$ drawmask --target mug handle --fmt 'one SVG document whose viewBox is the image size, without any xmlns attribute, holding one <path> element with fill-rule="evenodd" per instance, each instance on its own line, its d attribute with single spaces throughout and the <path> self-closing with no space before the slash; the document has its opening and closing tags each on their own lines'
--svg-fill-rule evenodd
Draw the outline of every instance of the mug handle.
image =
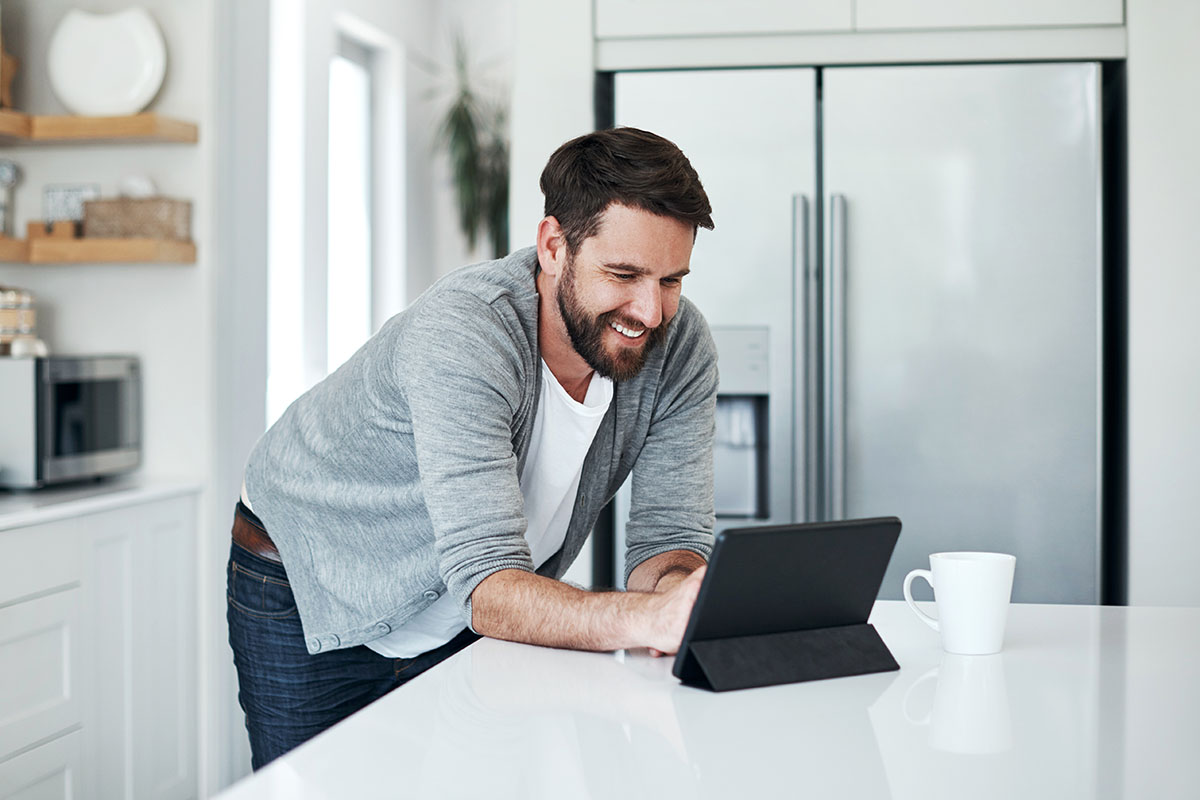
<svg viewBox="0 0 1200 800">
<path fill-rule="evenodd" d="M 938 621 L 918 608 L 913 599 L 911 592 L 911 585 L 914 579 L 923 578 L 933 589 L 932 575 L 929 570 L 917 569 L 908 573 L 903 583 L 903 593 L 905 601 L 917 616 L 935 631 L 940 631 Z"/>
</svg>

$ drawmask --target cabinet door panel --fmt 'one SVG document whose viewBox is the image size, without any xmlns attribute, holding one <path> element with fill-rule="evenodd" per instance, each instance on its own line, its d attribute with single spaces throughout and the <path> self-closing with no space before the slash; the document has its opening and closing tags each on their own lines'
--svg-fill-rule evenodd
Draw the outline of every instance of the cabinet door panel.
<svg viewBox="0 0 1200 800">
<path fill-rule="evenodd" d="M 76 532 L 79 522 L 75 520 L 60 520 L 19 529 L 0 532 L 0 604 L 10 603 L 32 595 L 40 594 L 78 584 L 82 571 L 79 541 Z"/>
<path fill-rule="evenodd" d="M 992 0 L 857 0 L 855 11 L 855 30 L 930 30 L 956 28 L 973 28 L 1114 25 L 1123 25 L 1123 0 L 1059 0 L 1049 3 L 1044 0 L 1007 0 L 1003 3 Z"/>
<path fill-rule="evenodd" d="M 78 589 L 72 589 L 0 609 L 0 758 L 79 724 L 81 717 L 79 698 L 81 694 L 80 598 Z"/>
<path fill-rule="evenodd" d="M 134 566 L 133 662 L 133 683 L 138 688 L 132 698 L 134 786 L 138 797 L 177 798 L 190 797 L 194 790 L 194 766 L 196 707 L 194 564 L 194 505 L 189 501 L 177 500 L 145 505 L 139 510 L 138 535 Z"/>
<path fill-rule="evenodd" d="M 174 498 L 94 515 L 89 525 L 92 537 L 88 576 L 89 607 L 95 614 L 95 684 L 101 688 L 90 700 L 84 729 L 88 731 L 86 764 L 89 784 L 97 788 L 97 796 L 188 797 L 195 792 L 195 615 L 193 555 L 195 506 L 191 498 Z"/>
<path fill-rule="evenodd" d="M 89 567 L 86 585 L 88 611 L 94 622 L 88 629 L 91 654 L 90 663 L 96 689 L 88 695 L 85 711 L 86 751 L 85 766 L 88 785 L 93 788 L 97 797 L 126 797 L 130 785 L 126 755 L 131 743 L 129 700 L 134 685 L 131 680 L 132 662 L 132 623 L 133 539 L 128 521 L 132 511 L 123 509 L 93 516 L 87 520 L 91 539 L 88 556 Z"/>
<path fill-rule="evenodd" d="M 852 12 L 850 0 L 806 0 L 802 3 L 777 0 L 745 0 L 735 3 L 724 0 L 596 0 L 596 38 L 611 38 L 657 36 L 708 36 L 826 31 L 850 31 Z"/>
<path fill-rule="evenodd" d="M 69 800 L 87 795 L 80 777 L 80 769 L 83 732 L 75 731 L 0 764 L 0 800 Z"/>
</svg>

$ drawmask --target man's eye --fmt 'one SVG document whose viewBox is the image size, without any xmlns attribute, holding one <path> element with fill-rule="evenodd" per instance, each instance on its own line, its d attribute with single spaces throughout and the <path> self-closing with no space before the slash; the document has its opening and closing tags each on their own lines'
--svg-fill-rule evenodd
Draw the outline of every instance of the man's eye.
<svg viewBox="0 0 1200 800">
<path fill-rule="evenodd" d="M 670 278 L 665 278 L 661 281 L 663 285 L 670 286 L 672 287 L 681 285 L 682 278 L 676 277 L 668 277 Z"/>
<path fill-rule="evenodd" d="M 616 278 L 621 281 L 630 281 L 635 279 L 637 275 L 630 273 L 613 273 Z"/>
</svg>

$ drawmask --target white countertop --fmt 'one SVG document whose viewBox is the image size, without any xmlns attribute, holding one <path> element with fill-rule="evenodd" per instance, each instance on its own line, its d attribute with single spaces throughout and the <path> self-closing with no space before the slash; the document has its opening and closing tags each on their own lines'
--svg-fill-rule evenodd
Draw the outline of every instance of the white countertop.
<svg viewBox="0 0 1200 800">
<path fill-rule="evenodd" d="M 138 477 L 128 477 L 26 491 L 0 490 L 0 531 L 62 519 L 179 495 L 199 492 L 202 488 L 198 482 L 166 479 L 150 480 Z"/>
<path fill-rule="evenodd" d="M 1013 605 L 1004 652 L 996 656 L 943 656 L 935 635 L 900 602 L 880 601 L 871 618 L 902 668 L 896 672 L 718 694 L 681 686 L 670 674 L 672 661 L 637 652 L 598 654 L 555 650 L 484 639 L 228 790 L 221 798 L 469 797 L 510 798 L 771 798 L 791 795 L 818 798 L 1141 798 L 1200 797 L 1200 682 L 1195 662 L 1200 654 L 1200 609 Z"/>
</svg>

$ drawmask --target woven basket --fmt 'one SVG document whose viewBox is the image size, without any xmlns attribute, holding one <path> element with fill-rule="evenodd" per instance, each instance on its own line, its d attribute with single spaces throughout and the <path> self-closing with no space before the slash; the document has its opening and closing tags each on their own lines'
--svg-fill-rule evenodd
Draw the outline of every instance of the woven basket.
<svg viewBox="0 0 1200 800">
<path fill-rule="evenodd" d="M 162 197 L 124 198 L 84 201 L 83 233 L 84 237 L 103 238 L 147 238 L 190 241 L 191 201 Z"/>
</svg>

